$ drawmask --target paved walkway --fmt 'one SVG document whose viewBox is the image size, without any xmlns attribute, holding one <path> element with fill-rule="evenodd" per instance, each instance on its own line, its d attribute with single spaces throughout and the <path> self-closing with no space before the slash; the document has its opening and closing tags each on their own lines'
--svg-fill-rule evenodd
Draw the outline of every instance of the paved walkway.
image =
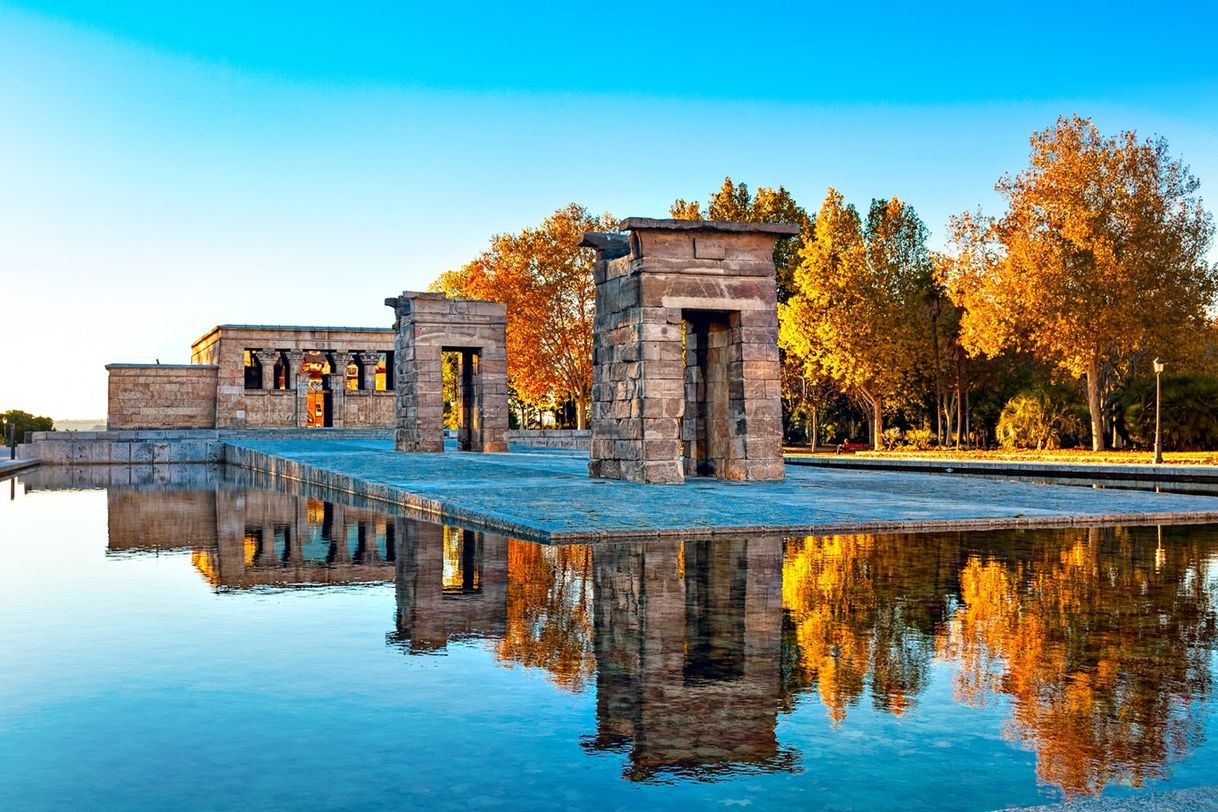
<svg viewBox="0 0 1218 812">
<path fill-rule="evenodd" d="M 0 461 L 0 478 L 4 478 L 19 471 L 37 466 L 40 462 L 36 459 L 25 459 L 19 458 L 14 460 L 10 460 L 7 455 L 7 448 L 4 448 L 5 456 Z"/>
<path fill-rule="evenodd" d="M 399 503 L 440 518 L 542 540 L 583 541 L 609 537 L 701 536 L 770 533 L 789 535 L 815 532 L 962 529 L 1116 523 L 1218 522 L 1218 497 L 1055 485 L 966 476 L 788 466 L 786 482 L 744 483 L 695 479 L 678 486 L 638 484 L 588 478 L 586 455 L 579 452 L 516 448 L 509 454 L 411 454 L 394 452 L 384 440 L 237 440 L 228 441 L 225 460 L 287 477 Z"/>
</svg>

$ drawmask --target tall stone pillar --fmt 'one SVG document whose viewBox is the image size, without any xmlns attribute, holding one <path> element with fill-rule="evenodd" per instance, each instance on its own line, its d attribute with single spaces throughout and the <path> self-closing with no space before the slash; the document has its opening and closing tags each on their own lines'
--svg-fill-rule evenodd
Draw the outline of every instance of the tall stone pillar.
<svg viewBox="0 0 1218 812">
<path fill-rule="evenodd" d="M 776 240 L 798 234 L 798 225 L 628 218 L 622 225 L 631 235 L 588 233 L 583 244 L 597 249 L 592 432 L 589 472 L 591 476 L 654 483 L 678 483 L 693 475 L 739 480 L 781 480 L 783 476 L 775 272 L 772 255 Z"/>
<path fill-rule="evenodd" d="M 360 364 L 362 376 L 362 388 L 366 391 L 375 391 L 376 369 L 380 359 L 378 352 L 358 352 L 357 357 L 358 363 Z"/>
<path fill-rule="evenodd" d="M 259 350 L 254 353 L 260 363 L 261 369 L 261 388 L 268 391 L 276 389 L 275 378 L 275 367 L 279 360 L 280 354 L 278 350 L 274 349 Z"/>
<path fill-rule="evenodd" d="M 302 376 L 302 367 L 305 354 L 304 350 L 294 349 L 286 351 L 287 367 L 287 384 L 290 389 L 294 390 L 296 426 L 301 429 L 307 425 L 307 383 Z"/>
<path fill-rule="evenodd" d="M 469 416 L 462 422 L 469 432 L 463 436 L 462 451 L 507 452 L 508 418 L 505 339 L 506 327 L 504 304 L 470 300 L 448 300 L 443 293 L 408 292 L 384 301 L 395 310 L 397 333 L 395 341 L 395 375 L 396 409 L 395 447 L 400 451 L 443 452 L 442 353 L 449 350 L 462 353 L 463 365 L 461 401 Z"/>
</svg>

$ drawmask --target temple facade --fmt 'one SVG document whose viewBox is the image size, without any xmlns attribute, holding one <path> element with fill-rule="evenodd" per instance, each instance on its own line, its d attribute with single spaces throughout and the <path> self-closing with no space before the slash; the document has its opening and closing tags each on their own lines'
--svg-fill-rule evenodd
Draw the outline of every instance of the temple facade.
<svg viewBox="0 0 1218 812">
<path fill-rule="evenodd" d="M 235 325 L 218 325 L 191 344 L 191 364 L 111 364 L 106 367 L 109 374 L 107 429 L 155 429 L 300 428 L 390 428 L 394 421 L 394 331 L 390 328 Z"/>
</svg>

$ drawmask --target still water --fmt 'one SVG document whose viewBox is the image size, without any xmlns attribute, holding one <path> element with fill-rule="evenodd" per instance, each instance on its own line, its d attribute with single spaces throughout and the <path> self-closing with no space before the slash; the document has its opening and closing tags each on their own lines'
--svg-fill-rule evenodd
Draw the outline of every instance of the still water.
<svg viewBox="0 0 1218 812">
<path fill-rule="evenodd" d="M 1218 644 L 1218 527 L 1178 527 L 683 541 L 554 547 L 391 515 L 387 507 L 201 466 L 145 468 L 43 469 L 0 485 L 0 808 L 535 807 L 640 808 L 675 805 L 877 809 L 988 809 L 1082 797 L 1109 797 L 1218 783 L 1218 731 L 1213 684 Z"/>
</svg>

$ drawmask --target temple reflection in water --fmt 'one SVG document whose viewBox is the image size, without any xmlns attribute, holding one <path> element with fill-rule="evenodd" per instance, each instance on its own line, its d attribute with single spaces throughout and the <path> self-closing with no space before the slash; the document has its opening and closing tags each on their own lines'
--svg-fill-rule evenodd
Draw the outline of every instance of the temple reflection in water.
<svg viewBox="0 0 1218 812">
<path fill-rule="evenodd" d="M 670 541 L 551 547 L 387 514 L 385 506 L 300 491 L 198 466 L 153 473 L 110 467 L 56 482 L 53 468 L 30 478 L 35 487 L 108 487 L 110 553 L 118 556 L 188 549 L 196 568 L 218 591 L 392 581 L 397 604 L 387 640 L 410 655 L 439 652 L 455 641 L 479 640 L 505 665 L 543 669 L 558 689 L 576 691 L 596 686 L 596 728 L 582 740 L 586 751 L 622 754 L 624 775 L 632 780 L 799 768 L 802 756 L 777 738 L 778 717 L 810 701 L 820 704 L 831 726 L 846 729 L 861 702 L 892 716 L 914 713 L 938 666 L 949 676 L 956 701 L 967 707 L 1010 704 L 1005 736 L 1036 754 L 1037 777 L 1069 794 L 1093 794 L 1112 784 L 1139 786 L 1162 776 L 1201 744 L 1212 690 L 1218 536 L 1212 528 L 1089 528 L 1019 532 Z"/>
</svg>

